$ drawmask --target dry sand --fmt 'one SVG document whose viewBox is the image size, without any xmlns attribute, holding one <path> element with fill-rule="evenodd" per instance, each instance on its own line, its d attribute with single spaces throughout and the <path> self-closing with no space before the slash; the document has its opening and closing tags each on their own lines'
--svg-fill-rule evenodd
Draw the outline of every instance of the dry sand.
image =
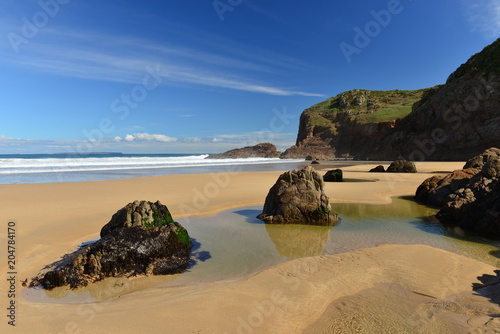
<svg viewBox="0 0 500 334">
<path fill-rule="evenodd" d="M 494 267 L 455 254 L 425 246 L 386 245 L 343 254 L 294 260 L 266 270 L 254 276 L 228 282 L 217 282 L 201 286 L 149 288 L 88 304 L 48 304 L 31 302 L 17 296 L 17 327 L 8 326 L 5 315 L 0 325 L 0 332 L 25 333 L 287 333 L 461 333 L 477 327 L 500 327 L 499 319 L 491 320 L 489 314 L 500 314 L 500 308 L 482 296 L 474 296 L 470 288 L 480 274 L 493 274 Z M 209 216 L 230 208 L 263 204 L 266 194 L 281 172 L 247 172 L 235 173 L 172 175 L 108 181 L 20 185 L 0 185 L 1 210 L 0 221 L 5 227 L 0 234 L 3 246 L 6 238 L 7 221 L 16 221 L 17 239 L 18 279 L 33 277 L 40 268 L 74 249 L 82 242 L 97 237 L 100 229 L 119 208 L 134 200 L 158 200 L 167 205 L 175 218 Z M 418 174 L 386 174 L 365 172 L 374 166 L 366 165 L 343 168 L 345 179 L 375 181 L 326 184 L 327 192 L 332 202 L 389 203 L 392 196 L 411 196 L 422 181 L 436 171 L 449 171 L 460 168 L 464 163 L 426 163 L 417 163 Z M 0 305 L 7 305 L 6 265 L 4 260 L 1 266 Z M 0 251 L 2 260 L 7 258 L 4 246 Z M 18 295 L 22 289 L 18 283 Z"/>
</svg>

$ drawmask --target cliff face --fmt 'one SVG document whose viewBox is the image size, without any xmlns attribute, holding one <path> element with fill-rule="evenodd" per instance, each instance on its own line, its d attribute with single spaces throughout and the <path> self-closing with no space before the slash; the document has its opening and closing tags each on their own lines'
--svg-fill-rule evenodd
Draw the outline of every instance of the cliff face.
<svg viewBox="0 0 500 334">
<path fill-rule="evenodd" d="M 473 56 L 450 75 L 446 84 L 432 88 L 415 91 L 388 91 L 382 92 L 357 90 L 346 92 L 322 102 L 304 111 L 301 117 L 296 145 L 284 152 L 283 157 L 303 157 L 319 152 L 324 152 L 324 158 L 338 157 L 348 153 L 358 159 L 369 159 L 392 160 L 399 158 L 411 160 L 464 160 L 492 146 L 500 146 L 500 39 Z"/>
<path fill-rule="evenodd" d="M 285 151 L 282 158 L 302 158 L 310 154 L 319 159 L 328 159 L 337 156 L 358 154 L 373 142 L 373 137 L 386 136 L 396 125 L 399 120 L 409 114 L 414 103 L 418 101 L 427 90 L 423 89 L 414 91 L 403 91 L 399 90 L 385 91 L 354 90 L 342 93 L 307 109 L 301 115 L 296 145 Z"/>
</svg>

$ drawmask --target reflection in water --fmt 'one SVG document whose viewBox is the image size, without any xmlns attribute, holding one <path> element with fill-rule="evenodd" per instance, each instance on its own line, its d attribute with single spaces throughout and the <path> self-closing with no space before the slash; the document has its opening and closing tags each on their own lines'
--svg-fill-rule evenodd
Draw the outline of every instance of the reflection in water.
<svg viewBox="0 0 500 334">
<path fill-rule="evenodd" d="M 393 217 L 394 218 L 403 218 L 428 217 L 436 214 L 438 210 L 417 203 L 411 200 L 400 198 L 393 198 L 392 203 L 379 205 L 369 204 L 337 203 L 332 203 L 332 209 L 338 213 L 341 217 L 346 216 L 352 217 L 357 219 L 370 218 L 368 219 Z"/>
<path fill-rule="evenodd" d="M 393 198 L 393 203 L 381 205 L 359 204 L 332 204 L 332 208 L 338 213 L 342 220 L 332 231 L 329 242 L 325 248 L 325 253 L 337 253 L 349 251 L 360 248 L 373 247 L 385 243 L 412 244 L 423 244 L 450 251 L 496 266 L 500 266 L 500 261 L 495 255 L 500 246 L 500 241 L 483 238 L 467 232 L 455 227 L 445 226 L 432 217 L 438 210 L 403 198 Z"/>
<path fill-rule="evenodd" d="M 298 258 L 310 256 L 314 256 L 323 254 L 323 249 L 329 238 L 329 233 L 332 227 L 330 226 L 289 225 L 266 224 L 266 230 L 270 238 L 275 245 L 280 255 L 292 258 Z"/>
</svg>

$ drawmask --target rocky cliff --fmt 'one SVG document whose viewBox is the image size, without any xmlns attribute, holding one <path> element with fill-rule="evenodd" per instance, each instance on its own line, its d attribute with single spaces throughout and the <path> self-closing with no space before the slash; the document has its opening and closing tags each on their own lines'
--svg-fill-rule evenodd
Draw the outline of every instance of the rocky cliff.
<svg viewBox="0 0 500 334">
<path fill-rule="evenodd" d="M 248 158 L 254 157 L 269 158 L 275 158 L 279 157 L 281 153 L 277 151 L 276 146 L 270 143 L 266 142 L 267 143 L 261 143 L 253 146 L 249 146 L 242 148 L 233 149 L 222 153 L 208 156 L 206 159 L 225 159 Z"/>
<path fill-rule="evenodd" d="M 304 158 L 308 155 L 316 156 L 322 160 L 349 154 L 358 159 L 368 159 L 391 160 L 397 159 L 418 160 L 465 160 L 489 147 L 500 145 L 500 38 L 479 53 L 473 56 L 464 64 L 451 74 L 444 85 L 413 91 L 378 91 L 356 90 L 345 92 L 305 110 L 301 116 L 296 144 L 282 154 L 282 158 Z"/>
</svg>

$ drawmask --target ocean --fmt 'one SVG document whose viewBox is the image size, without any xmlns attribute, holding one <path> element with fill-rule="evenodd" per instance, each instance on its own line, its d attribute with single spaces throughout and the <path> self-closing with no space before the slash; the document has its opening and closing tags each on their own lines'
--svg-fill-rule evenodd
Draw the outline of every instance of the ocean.
<svg viewBox="0 0 500 334">
<path fill-rule="evenodd" d="M 303 160 L 286 160 L 275 158 L 214 159 L 205 159 L 209 154 L 132 154 L 110 153 L 81 154 L 0 154 L 0 184 L 20 184 L 95 181 L 175 174 L 181 174 L 204 173 L 234 171 L 259 171 L 282 170 L 298 168 L 304 164 Z"/>
</svg>

